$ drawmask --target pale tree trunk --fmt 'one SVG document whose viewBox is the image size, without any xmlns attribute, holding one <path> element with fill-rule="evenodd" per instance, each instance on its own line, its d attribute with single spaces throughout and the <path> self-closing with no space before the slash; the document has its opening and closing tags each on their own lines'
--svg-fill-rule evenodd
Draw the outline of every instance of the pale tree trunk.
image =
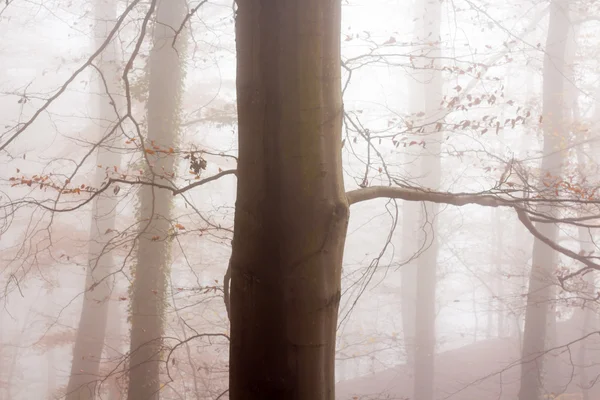
<svg viewBox="0 0 600 400">
<path fill-rule="evenodd" d="M 110 274 L 113 266 L 113 259 L 107 247 L 115 225 L 115 214 L 116 200 L 110 191 L 106 191 L 93 199 L 92 208 L 87 276 L 86 276 L 84 300 L 73 351 L 73 358 L 66 396 L 66 400 L 76 400 L 93 399 L 98 385 L 102 378 L 99 373 L 102 352 L 104 344 L 108 307 L 108 301 L 114 280 Z M 98 65 L 103 77 L 97 76 L 97 71 L 93 70 L 94 90 L 99 93 L 94 100 L 98 119 L 93 130 L 98 133 L 96 140 L 101 143 L 98 148 L 97 161 L 98 167 L 93 184 L 96 188 L 101 186 L 107 175 L 107 171 L 120 166 L 120 154 L 111 149 L 120 130 L 114 126 L 119 117 L 115 111 L 118 102 L 117 87 L 117 59 L 116 46 L 113 40 L 101 55 Z M 94 49 L 99 48 L 106 39 L 116 19 L 116 0 L 96 0 L 95 7 L 96 23 Z"/>
<path fill-rule="evenodd" d="M 579 377 L 579 384 L 584 400 L 590 400 L 589 388 L 592 379 L 587 373 L 587 366 L 591 361 L 588 356 L 588 339 L 580 340 L 577 355 L 577 373 Z M 584 301 L 581 308 L 576 308 L 571 322 L 580 326 L 580 337 L 584 337 L 597 329 L 594 317 L 594 301 Z M 582 122 L 578 103 L 578 91 L 574 85 L 570 85 L 569 93 L 571 97 L 572 119 L 573 124 L 572 131 L 575 142 L 582 142 L 589 137 L 579 129 L 579 124 Z M 584 254 L 592 254 L 596 248 L 594 238 L 590 228 L 579 226 L 578 231 L 578 238 L 580 245 L 580 251 Z M 596 295 L 595 279 L 597 275 L 596 271 L 591 271 L 583 277 L 584 283 L 580 296 L 586 299 L 594 299 Z M 586 156 L 584 152 L 584 144 L 576 144 L 576 151 L 579 179 L 583 182 L 589 172 L 586 168 Z M 597 125 L 600 121 L 600 87 L 596 92 L 596 103 L 592 122 Z M 574 68 L 570 68 L 568 76 L 572 82 L 574 75 Z M 592 157 L 595 153 L 592 144 L 588 152 Z M 576 26 L 573 33 L 577 37 L 579 30 Z M 570 56 L 574 56 L 573 49 Z"/>
<path fill-rule="evenodd" d="M 167 301 L 167 275 L 170 271 L 168 266 L 171 240 L 169 230 L 175 228 L 170 220 L 173 196 L 170 191 L 150 186 L 143 186 L 140 190 L 140 234 L 137 245 L 137 255 L 131 299 L 131 327 L 128 400 L 159 400 L 162 339 L 164 331 L 164 314 Z M 182 24 L 187 11 L 185 0 L 162 0 L 158 2 L 154 31 L 154 44 L 149 57 L 149 94 L 147 106 L 148 117 L 147 134 L 144 145 L 148 162 L 146 166 L 147 179 L 158 184 L 168 184 L 166 174 L 174 173 L 174 157 L 170 154 L 154 152 L 155 146 L 167 152 L 176 145 L 179 128 L 179 111 L 183 80 L 183 70 L 182 51 L 185 47 L 185 37 L 179 36 L 173 46 L 174 37 Z"/>
<path fill-rule="evenodd" d="M 586 371 L 590 361 L 588 357 L 588 339 L 579 340 L 579 345 L 576 364 L 579 377 L 579 384 L 583 396 L 583 400 L 590 400 L 589 390 L 591 378 Z M 595 324 L 593 304 L 594 300 L 588 302 L 584 301 L 582 307 L 576 309 L 572 318 L 574 323 L 580 326 L 580 337 L 584 337 L 597 329 L 597 324 Z M 578 237 L 580 244 L 580 251 L 586 254 L 590 254 L 594 252 L 596 247 L 590 228 L 578 227 Z M 587 299 L 594 299 L 596 295 L 595 279 L 596 275 L 595 271 L 591 271 L 584 276 L 584 286 L 580 295 Z M 580 170 L 580 176 L 583 176 L 584 160 L 582 145 L 577 147 L 577 159 Z"/>
<path fill-rule="evenodd" d="M 50 343 L 46 351 L 47 384 L 46 389 L 46 396 L 47 400 L 53 400 L 57 397 L 56 388 L 56 375 L 57 367 L 55 361 L 55 351 L 54 346 Z M 52 302 L 47 302 L 45 309 L 45 315 L 53 315 L 52 310 Z M 50 290 L 46 292 L 47 296 L 51 296 L 52 292 Z"/>
<path fill-rule="evenodd" d="M 578 90 L 575 84 L 575 73 L 574 69 L 575 55 L 577 48 L 576 44 L 578 27 L 569 25 L 564 53 L 564 67 L 563 108 L 564 120 L 563 127 L 564 133 L 560 132 L 563 138 L 568 141 L 568 133 L 573 131 L 573 124 L 576 119 L 574 114 L 578 114 L 577 99 Z M 545 382 L 548 382 L 548 389 L 552 392 L 561 392 L 571 380 L 570 376 L 561 377 L 561 363 L 558 357 L 561 352 L 552 352 L 548 354 L 545 369 Z M 549 349 L 555 348 L 558 344 L 557 322 L 558 314 L 557 309 L 559 305 L 557 295 L 558 288 L 554 287 L 551 298 L 557 300 L 552 302 L 549 309 L 549 313 L 547 347 Z M 576 149 L 581 150 L 580 146 Z"/>
<path fill-rule="evenodd" d="M 504 219 L 503 211 L 496 208 L 491 211 L 491 232 L 493 249 L 490 253 L 490 271 L 495 277 L 495 281 L 491 288 L 491 292 L 490 306 L 488 312 L 488 339 L 492 337 L 493 328 L 495 319 L 496 327 L 496 336 L 500 338 L 505 336 L 505 324 L 507 317 L 507 308 L 505 302 L 505 283 L 506 277 L 504 269 L 504 237 L 503 233 L 504 229 L 503 223 Z M 504 84 L 506 93 L 511 93 L 512 86 L 511 77 L 514 72 L 512 68 L 508 66 Z M 504 143 L 505 136 L 503 128 L 497 135 L 499 140 Z M 496 150 L 501 154 L 504 150 L 501 143 Z M 502 111 L 500 121 L 505 121 L 504 110 Z"/>
<path fill-rule="evenodd" d="M 439 185 L 439 147 L 441 134 L 435 131 L 435 122 L 443 116 L 439 109 L 442 96 L 442 87 L 441 72 L 433 68 L 440 68 L 440 60 L 435 58 L 440 56 L 440 29 L 441 5 L 437 1 L 420 0 L 417 4 L 413 42 L 416 44 L 413 77 L 409 85 L 411 105 L 409 112 L 413 115 L 425 112 L 425 117 L 416 119 L 417 125 L 424 125 L 423 138 L 427 144 L 425 150 L 418 146 L 410 146 L 405 149 L 409 167 L 408 174 L 417 183 L 437 189 Z M 416 369 L 415 361 L 417 344 L 416 339 L 418 332 L 422 332 L 430 327 L 434 328 L 434 321 L 425 322 L 431 315 L 429 306 L 425 307 L 425 316 L 419 307 L 419 297 L 424 297 L 420 302 L 427 302 L 427 298 L 435 300 L 435 287 L 426 283 L 432 276 L 435 286 L 435 277 L 437 253 L 437 238 L 434 234 L 434 229 L 437 206 L 426 205 L 416 202 L 405 202 L 402 207 L 402 232 L 401 261 L 407 263 L 401 267 L 401 308 L 404 343 L 408 364 Z"/>
<path fill-rule="evenodd" d="M 543 353 L 547 342 L 547 329 L 550 304 L 553 300 L 555 280 L 554 275 L 556 258 L 556 252 L 540 241 L 535 239 L 533 249 L 533 259 L 527 301 L 523 347 L 522 355 L 523 359 L 519 400 L 542 400 L 542 376 L 544 361 Z M 544 155 L 541 167 L 543 180 L 545 174 L 549 173 L 554 177 L 560 176 L 565 153 L 563 145 L 561 149 L 561 137 L 564 133 L 565 126 L 564 115 L 564 91 L 565 53 L 569 27 L 568 0 L 551 0 L 548 33 L 545 51 L 543 79 L 543 103 Z M 536 226 L 540 233 L 556 243 L 558 230 L 555 224 L 539 222 Z M 558 211 L 549 206 L 539 207 L 537 211 L 552 216 Z"/>
<path fill-rule="evenodd" d="M 230 400 L 334 400 L 334 364 L 337 317 L 341 291 L 341 272 L 343 251 L 349 214 L 348 201 L 344 192 L 341 162 L 341 128 L 342 116 L 340 52 L 341 0 L 284 0 L 265 3 L 260 0 L 238 1 L 236 27 L 237 49 L 237 95 L 239 122 L 239 151 L 237 195 L 232 259 L 231 286 Z"/>
<path fill-rule="evenodd" d="M 417 283 L 417 260 L 420 250 L 419 242 L 415 239 L 419 228 L 419 213 L 421 209 L 421 204 L 417 202 L 405 202 L 402 206 L 402 225 L 401 262 L 406 263 L 400 267 L 401 275 L 401 305 L 402 327 L 404 342 L 404 347 L 406 354 L 406 364 L 414 369 L 415 351 L 415 336 Z M 411 160 L 409 165 L 413 166 L 412 170 L 418 170 L 414 167 L 420 165 Z M 411 153 L 410 157 L 415 158 Z"/>
<path fill-rule="evenodd" d="M 19 375 L 18 364 L 19 358 L 21 354 L 22 345 L 21 340 L 26 337 L 28 330 L 31 326 L 31 322 L 33 315 L 33 306 L 30 306 L 19 330 L 18 337 L 15 345 L 9 347 L 11 348 L 10 360 L 2 360 L 6 371 L 6 375 L 3 381 L 5 384 L 5 388 L 6 400 L 11 400 L 15 398 L 12 392 L 14 387 L 17 386 L 14 377 Z M 39 293 L 35 300 L 39 300 Z"/>
<path fill-rule="evenodd" d="M 411 94 L 414 98 L 411 102 L 418 108 L 417 112 L 424 112 L 425 116 L 422 121 L 424 127 L 422 135 L 426 144 L 419 155 L 419 184 L 434 190 L 439 189 L 441 169 L 441 148 L 442 134 L 436 126 L 436 122 L 444 115 L 444 111 L 439 109 L 443 94 L 442 90 L 440 29 L 441 21 L 441 5 L 440 1 L 421 0 L 416 17 L 415 42 L 421 44 L 421 51 L 414 64 L 419 72 L 415 76 L 416 83 L 411 89 Z M 416 291 L 414 333 L 414 383 L 413 392 L 415 400 L 433 400 L 434 379 L 436 296 L 438 241 L 436 228 L 439 205 L 435 203 L 418 203 L 419 223 L 412 228 L 418 230 L 418 243 L 425 248 L 416 260 Z M 408 212 L 412 212 L 411 207 L 407 207 Z"/>
<path fill-rule="evenodd" d="M 494 259 L 496 278 L 496 283 L 495 287 L 496 295 L 495 303 L 497 308 L 496 312 L 497 326 L 497 337 L 501 338 L 506 336 L 506 327 L 507 315 L 505 301 L 506 301 L 505 296 L 506 292 L 505 287 L 505 281 L 506 277 L 504 269 L 504 242 L 502 222 L 503 220 L 501 211 L 496 208 L 492 211 L 493 219 L 493 234 L 495 246 L 494 251 L 495 255 Z"/>
<path fill-rule="evenodd" d="M 47 369 L 47 396 L 46 396 L 48 400 L 54 400 L 56 396 L 56 369 L 57 367 L 55 361 L 54 352 L 54 348 L 49 348 L 46 355 Z"/>
<path fill-rule="evenodd" d="M 590 400 L 589 387 L 594 378 L 587 374 L 588 365 L 592 365 L 588 356 L 588 351 L 592 349 L 588 348 L 589 339 L 579 340 L 576 363 L 577 367 L 576 372 L 579 378 L 579 386 L 584 400 Z M 572 321 L 580 327 L 580 337 L 582 338 L 598 329 L 594 317 L 594 311 L 593 307 L 594 301 L 584 301 L 582 307 L 575 310 Z M 595 249 L 594 241 L 589 228 L 579 227 L 578 232 L 580 246 L 580 250 L 586 254 L 591 254 Z M 585 285 L 580 295 L 585 298 L 592 299 L 596 298 L 595 278 L 596 274 L 593 271 L 585 275 L 584 280 Z M 579 147 L 577 153 L 578 162 L 581 167 L 583 158 Z"/>
<path fill-rule="evenodd" d="M 517 274 L 522 274 L 519 279 L 521 288 L 524 292 L 518 293 L 524 295 L 528 284 L 528 269 L 527 259 L 524 258 L 527 250 L 529 250 L 531 241 L 529 233 L 517 218 L 515 220 L 512 231 L 512 239 L 513 253 L 518 253 L 519 256 L 517 268 Z M 523 335 L 524 315 L 519 311 L 526 308 L 526 300 L 521 300 L 521 296 L 515 296 L 514 299 L 519 299 L 517 303 L 512 306 L 512 321 L 514 322 L 510 335 L 518 338 L 519 348 L 519 352 L 522 353 L 523 347 Z M 535 90 L 535 77 L 533 69 L 530 67 L 527 71 L 526 84 L 526 96 L 527 102 L 531 102 L 531 99 L 537 97 Z M 520 140 L 516 145 L 515 158 L 519 160 L 526 159 L 530 147 L 527 140 L 527 135 L 521 135 Z M 525 191 L 522 196 L 526 196 Z"/>
<path fill-rule="evenodd" d="M 124 351 L 123 328 L 122 313 L 118 296 L 113 296 L 109 305 L 107 329 L 106 330 L 105 353 L 108 360 L 108 369 L 111 372 L 120 365 Z M 106 388 L 108 393 L 107 400 L 122 400 L 121 391 L 118 380 L 120 370 L 118 369 L 110 376 L 106 377 Z"/>
</svg>

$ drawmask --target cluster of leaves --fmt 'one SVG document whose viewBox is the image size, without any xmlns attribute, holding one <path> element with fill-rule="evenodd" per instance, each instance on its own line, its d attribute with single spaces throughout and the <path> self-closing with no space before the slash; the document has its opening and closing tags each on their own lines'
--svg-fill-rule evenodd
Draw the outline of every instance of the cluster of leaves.
<svg viewBox="0 0 600 400">
<path fill-rule="evenodd" d="M 555 176 L 548 172 L 542 178 L 541 182 L 546 189 L 553 191 L 555 195 L 563 197 L 586 201 L 590 201 L 599 200 L 596 194 L 600 188 L 597 186 L 585 186 L 576 181 L 577 177 L 573 175 L 567 177 Z M 532 196 L 535 198 L 544 196 L 546 194 L 539 192 Z"/>
<path fill-rule="evenodd" d="M 39 175 L 34 175 L 30 177 L 27 177 L 23 175 L 10 177 L 11 187 L 20 186 L 26 186 L 31 187 L 39 185 L 39 189 L 43 189 L 45 191 L 49 188 L 54 189 L 63 194 L 80 194 L 83 192 L 93 193 L 97 190 L 84 184 L 82 184 L 76 187 L 67 187 L 71 183 L 68 178 L 62 186 L 55 180 L 53 175 L 51 174 Z M 19 174 L 21 170 L 17 169 L 17 174 Z"/>
<path fill-rule="evenodd" d="M 75 186 L 71 185 L 71 179 L 66 179 L 62 184 L 57 177 L 51 173 L 40 175 L 36 174 L 29 177 L 21 173 L 20 169 L 16 168 L 16 175 L 10 177 L 11 187 L 20 186 L 25 186 L 32 187 L 37 186 L 45 191 L 49 188 L 54 190 L 62 194 L 74 194 L 79 195 L 83 193 L 93 194 L 101 190 L 90 185 L 82 184 Z M 177 152 L 174 148 L 161 146 L 152 141 L 144 148 L 144 152 L 149 155 L 156 155 L 160 154 L 173 155 L 180 153 L 184 154 L 183 159 L 189 160 L 189 173 L 194 175 L 197 180 L 202 170 L 206 170 L 207 166 L 207 161 L 202 156 L 202 151 Z M 144 173 L 142 169 L 132 172 L 123 172 L 116 166 L 109 167 L 98 164 L 97 168 L 105 168 L 106 172 L 105 185 L 111 178 L 132 183 L 139 183 Z M 159 177 L 166 178 L 174 178 L 174 172 L 163 171 L 164 175 Z M 128 145 L 134 144 L 139 147 L 136 142 L 136 138 L 131 138 L 124 143 Z M 115 184 L 114 195 L 118 194 L 120 187 Z"/>
</svg>

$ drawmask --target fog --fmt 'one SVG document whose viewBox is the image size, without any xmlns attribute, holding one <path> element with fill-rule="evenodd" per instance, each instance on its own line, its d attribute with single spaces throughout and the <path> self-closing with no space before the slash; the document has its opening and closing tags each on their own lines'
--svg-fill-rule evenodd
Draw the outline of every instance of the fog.
<svg viewBox="0 0 600 400">
<path fill-rule="evenodd" d="M 77 400 L 240 399 L 591 400 L 600 396 L 600 334 L 598 229 L 600 221 L 598 150 L 600 119 L 600 7 L 595 1 L 371 0 L 214 0 L 5 1 L 0 12 L 0 400 L 58 399 Z"/>
</svg>

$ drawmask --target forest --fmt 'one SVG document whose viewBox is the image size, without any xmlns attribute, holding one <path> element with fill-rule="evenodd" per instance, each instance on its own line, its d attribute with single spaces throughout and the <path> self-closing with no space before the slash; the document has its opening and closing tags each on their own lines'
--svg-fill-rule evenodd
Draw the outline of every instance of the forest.
<svg viewBox="0 0 600 400">
<path fill-rule="evenodd" d="M 600 57 L 600 2 L 585 0 L 3 0 L 0 9 L 0 400 L 600 400 L 600 197 Z"/>
</svg>

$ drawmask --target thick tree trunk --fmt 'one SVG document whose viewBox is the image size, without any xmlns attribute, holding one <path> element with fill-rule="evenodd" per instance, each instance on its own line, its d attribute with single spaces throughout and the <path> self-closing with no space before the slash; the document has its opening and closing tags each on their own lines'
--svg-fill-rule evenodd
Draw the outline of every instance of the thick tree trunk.
<svg viewBox="0 0 600 400">
<path fill-rule="evenodd" d="M 411 204 L 404 204 L 404 224 L 412 224 L 411 229 L 417 233 L 410 238 L 404 237 L 403 249 L 413 252 L 406 257 L 414 255 L 415 246 L 409 243 L 417 238 L 417 246 L 423 248 L 414 263 L 407 268 L 402 278 L 402 290 L 408 290 L 402 297 L 409 303 L 401 310 L 408 313 L 403 318 L 403 322 L 410 318 L 415 318 L 412 327 L 410 322 L 406 325 L 405 338 L 409 356 L 408 361 L 414 363 L 414 383 L 413 392 L 415 400 L 432 400 L 434 381 L 436 294 L 438 243 L 436 227 L 439 205 L 435 203 L 417 203 L 416 207 Z M 440 187 L 441 164 L 440 154 L 442 133 L 437 131 L 436 122 L 445 114 L 440 108 L 443 87 L 440 64 L 441 48 L 440 42 L 441 4 L 437 1 L 422 0 L 418 6 L 414 42 L 420 45 L 420 51 L 414 62 L 416 69 L 415 80 L 411 88 L 411 101 L 414 113 L 424 112 L 425 116 L 420 122 L 424 125 L 423 135 L 426 145 L 419 153 L 419 161 L 415 169 L 419 184 L 436 190 Z M 417 215 L 417 224 L 410 215 Z M 410 228 L 405 225 L 404 231 Z M 416 265 L 416 273 L 412 270 Z"/>
<path fill-rule="evenodd" d="M 342 118 L 340 50 L 341 1 L 337 0 L 238 0 L 236 27 L 237 47 L 237 83 L 239 126 L 239 152 L 237 196 L 232 260 L 231 295 L 230 399 L 235 400 L 334 400 L 334 363 L 337 314 L 341 291 L 341 266 L 349 212 L 347 199 L 344 193 L 341 163 L 341 124 Z"/>
<path fill-rule="evenodd" d="M 544 362 L 543 354 L 547 338 L 547 331 L 549 308 L 553 293 L 556 253 L 536 238 L 533 249 L 533 259 L 527 301 L 523 348 L 523 359 L 519 400 L 542 400 L 542 374 Z M 552 0 L 544 62 L 543 105 L 544 157 L 542 163 L 542 174 L 549 173 L 555 177 L 560 176 L 564 153 L 560 146 L 561 137 L 564 133 L 565 126 L 564 117 L 564 91 L 565 53 L 569 27 L 568 0 Z M 537 224 L 537 229 L 550 240 L 557 241 L 557 228 L 555 224 Z M 552 215 L 558 213 L 554 208 L 539 206 L 537 211 Z"/>
<path fill-rule="evenodd" d="M 166 302 L 166 278 L 169 273 L 168 265 L 171 239 L 169 232 L 173 228 L 171 220 L 172 196 L 170 191 L 149 186 L 140 188 L 140 235 L 138 243 L 137 260 L 131 298 L 131 340 L 128 400 L 159 400 L 160 381 L 159 377 Z M 186 11 L 186 0 L 162 0 L 158 2 L 154 38 L 154 44 L 149 60 L 148 130 L 145 147 L 152 150 L 154 145 L 164 150 L 176 146 L 179 128 L 179 108 L 183 81 L 182 54 L 185 38 L 179 36 L 174 47 L 173 40 L 183 21 Z M 165 174 L 174 172 L 174 156 L 152 151 L 146 153 L 150 165 L 146 165 L 148 179 L 166 185 Z"/>
<path fill-rule="evenodd" d="M 84 301 L 73 351 L 73 360 L 67 390 L 66 400 L 77 400 L 92 399 L 96 396 L 97 385 L 101 382 L 100 369 L 101 357 L 104 343 L 108 310 L 108 301 L 114 279 L 110 276 L 113 263 L 112 257 L 107 249 L 107 244 L 111 236 L 110 232 L 114 229 L 116 201 L 109 190 L 94 198 L 92 211 L 88 266 L 85 287 Z M 101 77 L 94 77 L 95 87 L 99 94 L 95 100 L 98 114 L 97 140 L 100 141 L 114 129 L 114 124 L 118 117 L 115 112 L 116 105 L 106 93 L 106 88 Z M 112 27 L 112 23 L 116 18 L 116 2 L 112 0 L 96 0 L 95 7 L 96 22 L 94 49 L 101 47 Z M 121 161 L 120 154 L 111 149 L 117 137 L 116 131 L 99 146 L 97 157 L 97 164 L 103 167 L 97 169 L 94 181 L 94 187 L 100 187 L 106 176 L 106 170 L 119 166 Z M 99 67 L 113 100 L 117 102 L 116 46 L 113 41 L 100 56 Z"/>
</svg>

